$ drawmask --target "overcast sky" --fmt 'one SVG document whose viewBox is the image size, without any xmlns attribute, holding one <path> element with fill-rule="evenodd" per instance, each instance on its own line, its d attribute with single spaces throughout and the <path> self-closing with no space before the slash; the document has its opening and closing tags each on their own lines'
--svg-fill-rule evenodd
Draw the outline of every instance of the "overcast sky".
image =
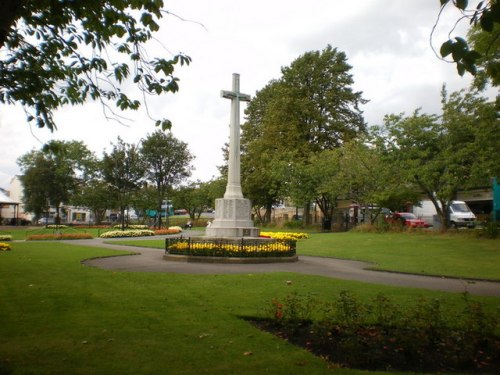
<svg viewBox="0 0 500 375">
<path fill-rule="evenodd" d="M 180 92 L 149 100 L 148 107 L 153 116 L 171 119 L 173 135 L 186 143 L 195 157 L 192 179 L 206 181 L 218 175 L 217 166 L 223 163 L 221 147 L 228 141 L 230 102 L 220 97 L 220 91 L 231 89 L 232 73 L 240 73 L 240 92 L 253 95 L 271 80 L 280 78 L 280 67 L 287 66 L 305 52 L 324 49 L 328 44 L 346 53 L 354 80 L 354 90 L 363 92 L 363 97 L 370 102 L 362 107 L 368 125 L 380 124 L 385 114 L 404 112 L 408 114 L 420 106 L 425 113 L 440 113 L 440 89 L 445 82 L 450 92 L 468 87 L 471 77 L 458 77 L 455 66 L 438 60 L 430 47 L 429 37 L 439 11 L 439 0 L 310 0 L 306 2 L 294 0 L 254 1 L 214 0 L 165 0 L 165 7 L 176 16 L 164 17 L 158 38 L 161 43 L 153 43 L 149 49 L 150 56 L 161 55 L 166 56 L 183 52 L 193 59 L 191 66 L 179 68 L 175 71 L 180 80 Z M 100 104 L 90 103 L 79 107 L 66 107 L 55 114 L 58 130 L 53 133 L 45 129 L 30 128 L 20 107 L 0 105 L 0 187 L 7 188 L 12 177 L 20 172 L 16 162 L 18 157 L 52 139 L 81 140 L 98 156 L 120 137 L 129 143 L 137 143 L 156 129 L 144 110 L 125 114 L 132 120 L 125 125 L 104 119 Z M 436 48 L 445 40 L 459 14 L 451 8 L 440 21 L 434 40 Z M 464 35 L 463 30 L 457 30 L 457 35 Z"/>
</svg>

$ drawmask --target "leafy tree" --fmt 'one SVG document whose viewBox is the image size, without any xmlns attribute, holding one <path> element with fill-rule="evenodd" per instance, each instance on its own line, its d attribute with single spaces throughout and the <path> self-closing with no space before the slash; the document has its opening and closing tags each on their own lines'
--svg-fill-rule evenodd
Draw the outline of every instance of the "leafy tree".
<svg viewBox="0 0 500 375">
<path fill-rule="evenodd" d="M 278 138 L 273 133 L 276 128 L 272 126 L 270 113 L 273 105 L 272 99 L 279 95 L 280 83 L 272 80 L 268 85 L 258 92 L 249 104 L 246 110 L 247 120 L 242 126 L 241 146 L 242 150 L 241 168 L 242 172 L 242 183 L 244 195 L 252 201 L 257 218 L 263 223 L 270 222 L 271 218 L 272 206 L 279 200 L 283 177 L 280 172 L 280 164 L 284 157 L 283 153 L 285 150 L 282 142 L 275 142 Z M 267 209 L 262 217 L 260 207 Z"/>
<path fill-rule="evenodd" d="M 487 32 L 477 26 L 470 30 L 468 37 L 470 44 L 481 55 L 476 62 L 477 72 L 474 78 L 474 86 L 480 89 L 484 89 L 488 83 L 494 86 L 500 86 L 500 24 L 496 23 L 492 32 Z"/>
<path fill-rule="evenodd" d="M 291 142 L 290 148 L 294 147 L 298 148 L 298 155 L 308 155 L 312 152 L 319 152 L 326 149 L 332 149 L 354 138 L 367 129 L 359 106 L 367 102 L 362 97 L 362 93 L 353 91 L 351 86 L 354 82 L 352 76 L 349 72 L 352 67 L 348 65 L 345 53 L 328 46 L 322 51 L 314 51 L 306 53 L 294 61 L 290 66 L 282 68 L 282 78 L 283 88 L 276 99 L 278 105 L 273 108 L 273 112 L 278 110 L 277 124 L 280 128 L 283 141 Z"/>
<path fill-rule="evenodd" d="M 384 207 L 394 211 L 400 210 L 409 204 L 418 202 L 418 194 L 414 184 L 409 184 L 402 176 L 402 172 L 398 164 L 386 159 L 377 147 L 366 140 L 362 139 L 344 144 L 340 149 L 340 163 L 339 168 L 340 172 L 336 177 L 342 180 L 346 186 L 346 192 L 345 197 L 355 202 L 361 207 L 369 208 L 371 212 L 369 219 L 372 225 Z"/>
<path fill-rule="evenodd" d="M 454 92 L 449 98 L 443 89 L 443 114 L 440 118 L 434 115 L 421 114 L 417 109 L 412 116 L 396 115 L 385 116 L 384 132 L 380 133 L 379 145 L 386 147 L 387 155 L 393 163 L 399 164 L 400 168 L 408 182 L 415 183 L 424 194 L 433 202 L 444 228 L 449 228 L 449 206 L 456 197 L 459 190 L 483 185 L 499 172 L 498 161 L 500 157 L 500 134 L 498 130 L 498 119 L 494 104 L 478 96 L 477 92 Z"/>
<path fill-rule="evenodd" d="M 82 104 L 90 99 L 102 102 L 106 114 L 116 117 L 109 103 L 113 103 L 120 110 L 137 110 L 141 104 L 139 100 L 128 96 L 119 86 L 133 84 L 146 95 L 157 95 L 178 90 L 178 79 L 173 75 L 175 65 L 190 64 L 190 58 L 180 53 L 168 59 L 161 57 L 147 57 L 146 47 L 160 27 L 160 21 L 165 14 L 163 0 L 113 0 L 89 1 L 3 0 L 0 6 L 0 48 L 2 52 L 0 60 L 0 103 L 20 103 L 26 111 L 28 121 L 35 121 L 38 127 L 47 127 L 52 130 L 56 128 L 52 112 L 67 104 Z M 170 120 L 164 119 L 155 121 L 165 129 L 170 127 Z"/>
<path fill-rule="evenodd" d="M 30 167 L 26 166 L 20 179 L 23 186 L 23 198 L 22 198 L 26 211 L 34 213 L 37 218 L 41 218 L 44 213 L 48 213 L 50 206 L 49 198 L 50 194 L 50 188 L 51 184 L 54 180 L 55 173 L 53 164 L 52 164 L 40 154 L 33 157 L 30 161 Z"/>
<path fill-rule="evenodd" d="M 353 80 L 345 54 L 328 45 L 324 50 L 308 52 L 293 61 L 289 67 L 282 68 L 282 77 L 278 80 L 271 81 L 265 88 L 257 93 L 250 103 L 248 109 L 248 122 L 243 125 L 242 146 L 242 180 L 250 182 L 243 188 L 254 190 L 254 195 L 266 198 L 262 205 L 269 207 L 274 201 L 279 199 L 281 190 L 287 191 L 292 184 L 288 170 L 292 170 L 302 176 L 305 171 L 315 169 L 307 167 L 311 157 L 324 151 L 334 149 L 364 133 L 366 128 L 359 106 L 365 102 L 361 93 L 352 91 Z M 328 217 L 330 208 L 335 206 L 334 202 L 325 202 L 319 207 L 325 207 L 324 215 Z M 329 195 L 314 197 L 314 200 L 324 201 Z M 309 192 L 304 184 L 304 196 L 308 196 Z M 304 202 L 306 209 L 306 221 L 309 203 Z"/>
<path fill-rule="evenodd" d="M 221 177 L 217 177 L 219 178 L 214 178 L 207 182 L 202 183 L 201 188 L 205 190 L 204 194 L 206 195 L 207 203 L 207 208 L 211 208 L 215 207 L 215 200 L 219 198 L 223 197 L 227 183 L 227 178 Z"/>
<path fill-rule="evenodd" d="M 143 223 L 149 218 L 147 211 L 151 210 L 152 208 L 156 207 L 157 203 L 157 191 L 155 187 L 146 183 L 144 183 L 140 189 L 133 194 L 131 205 L 137 213 L 141 219 Z"/>
<path fill-rule="evenodd" d="M 41 212 L 46 211 L 49 205 L 56 208 L 56 222 L 60 223 L 60 208 L 63 203 L 69 204 L 82 187 L 88 176 L 95 169 L 95 157 L 82 142 L 72 141 L 51 141 L 43 146 L 41 150 L 29 152 L 18 159 L 18 163 L 23 171 L 24 175 L 21 179 L 24 190 L 24 199 L 27 206 L 38 216 Z"/>
<path fill-rule="evenodd" d="M 212 206 L 213 202 L 210 195 L 210 188 L 208 184 L 197 181 L 185 186 L 181 186 L 176 189 L 173 195 L 174 207 L 181 207 L 185 209 L 189 212 L 189 215 L 192 220 L 199 219 L 202 213 Z"/>
<path fill-rule="evenodd" d="M 171 134 L 157 130 L 157 131 L 147 137 L 141 141 L 140 154 L 144 163 L 146 180 L 155 186 L 157 192 L 156 209 L 160 214 L 162 202 L 166 197 L 167 191 L 184 179 L 191 175 L 190 164 L 193 158 L 189 151 L 186 143 L 177 139 Z M 159 227 L 161 227 L 161 221 L 159 216 Z"/>
<path fill-rule="evenodd" d="M 312 154 L 310 158 L 300 163 L 294 163 L 290 171 L 292 179 L 289 185 L 290 197 L 296 202 L 306 203 L 308 206 L 311 201 L 315 202 L 323 214 L 325 229 L 331 229 L 327 226 L 333 222 L 333 218 L 334 212 L 337 207 L 338 199 L 346 195 L 346 181 L 340 177 L 341 172 L 340 167 L 340 148 L 330 150 L 325 150 L 317 154 Z"/>
<path fill-rule="evenodd" d="M 464 20 L 469 20 L 471 24 L 475 25 L 483 31 L 491 34 L 491 43 L 497 43 L 499 35 L 497 30 L 500 23 L 500 4 L 498 0 L 485 0 L 478 3 L 475 9 L 469 7 L 469 0 L 440 0 L 441 8 L 439 13 L 439 17 L 448 5 L 453 6 L 460 10 L 462 14 L 461 18 L 456 22 L 458 23 Z M 485 50 L 480 48 L 470 49 L 469 43 L 462 37 L 447 40 L 440 46 L 440 54 L 443 59 L 449 56 L 452 58 L 452 62 L 456 63 L 457 71 L 462 76 L 467 71 L 473 75 L 477 73 L 477 68 L 478 62 L 481 66 Z M 496 77 L 494 81 L 498 80 L 498 69 L 495 72 L 491 71 Z M 491 45 L 486 48 L 491 48 Z"/>
<path fill-rule="evenodd" d="M 102 174 L 104 182 L 107 184 L 109 190 L 115 197 L 111 203 L 115 203 L 120 212 L 122 231 L 125 227 L 125 213 L 132 201 L 133 194 L 140 189 L 145 172 L 145 166 L 140 156 L 137 145 L 125 143 L 121 138 L 118 138 L 117 143 L 112 145 L 112 150 L 110 153 L 104 152 L 102 162 Z"/>
<path fill-rule="evenodd" d="M 92 178 L 83 186 L 79 194 L 72 200 L 75 205 L 86 207 L 92 211 L 96 224 L 101 224 L 106 217 L 106 210 L 111 207 L 115 207 L 119 204 L 115 202 L 115 196 L 112 190 L 110 190 L 108 184 L 98 178 Z"/>
</svg>

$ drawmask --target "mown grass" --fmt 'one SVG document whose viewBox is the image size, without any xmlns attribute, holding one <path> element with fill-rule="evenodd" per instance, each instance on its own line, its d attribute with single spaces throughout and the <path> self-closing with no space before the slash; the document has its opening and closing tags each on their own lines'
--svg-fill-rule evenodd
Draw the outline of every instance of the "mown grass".
<svg viewBox="0 0 500 375">
<path fill-rule="evenodd" d="M 430 275 L 500 280 L 500 239 L 480 239 L 465 235 L 455 234 L 415 233 L 366 233 L 347 232 L 313 235 L 307 240 L 299 243 L 298 250 L 299 254 L 332 257 L 372 262 L 375 269 Z"/>
<path fill-rule="evenodd" d="M 430 233 L 374 233 L 345 232 L 341 233 L 322 233 L 310 234 L 310 239 L 298 241 L 297 249 L 298 255 L 322 256 L 365 261 L 373 263 L 373 269 L 419 274 L 478 279 L 500 280 L 500 239 L 480 239 L 465 235 Z M 126 240 L 114 242 L 126 245 L 159 248 L 165 248 L 164 239 L 153 239 L 151 240 Z"/>
<path fill-rule="evenodd" d="M 399 303 L 409 305 L 421 296 L 444 299 L 449 309 L 460 302 L 461 295 L 351 282 L 298 274 L 192 275 L 106 271 L 81 265 L 81 260 L 93 257 L 124 254 L 124 252 L 60 243 L 12 243 L 13 251 L 0 253 L 0 373 L 27 374 L 87 374 L 91 373 L 122 374 L 325 374 L 360 374 L 365 372 L 346 369 L 333 369 L 325 362 L 310 353 L 255 328 L 239 317 L 244 316 L 260 316 L 273 298 L 282 298 L 292 292 L 311 293 L 318 298 L 328 300 L 343 290 L 350 290 L 362 299 L 370 299 L 381 293 L 389 295 Z M 498 298 L 477 298 L 493 309 L 498 303 Z"/>
</svg>

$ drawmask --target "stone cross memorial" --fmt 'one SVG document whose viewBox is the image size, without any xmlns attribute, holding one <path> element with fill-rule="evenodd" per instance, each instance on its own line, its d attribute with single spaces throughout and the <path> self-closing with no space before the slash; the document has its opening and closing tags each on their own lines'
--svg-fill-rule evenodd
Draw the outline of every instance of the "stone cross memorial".
<svg viewBox="0 0 500 375">
<path fill-rule="evenodd" d="M 231 100 L 230 133 L 229 155 L 228 166 L 228 181 L 225 193 L 223 198 L 216 199 L 215 206 L 215 218 L 211 225 L 206 230 L 206 236 L 211 237 L 258 237 L 260 230 L 255 227 L 251 219 L 251 202 L 243 197 L 241 186 L 240 169 L 240 101 L 250 101 L 250 96 L 239 92 L 239 74 L 233 74 L 232 91 L 222 91 L 220 96 Z"/>
</svg>

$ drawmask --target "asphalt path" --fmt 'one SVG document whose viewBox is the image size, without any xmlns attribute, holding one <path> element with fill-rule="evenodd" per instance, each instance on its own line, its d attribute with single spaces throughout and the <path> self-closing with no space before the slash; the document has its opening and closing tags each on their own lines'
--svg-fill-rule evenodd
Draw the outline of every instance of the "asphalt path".
<svg viewBox="0 0 500 375">
<path fill-rule="evenodd" d="M 164 250 L 158 249 L 112 244 L 111 240 L 94 239 L 88 240 L 67 241 L 68 243 L 127 251 L 137 253 L 136 255 L 98 258 L 82 261 L 84 265 L 110 270 L 137 272 L 154 272 L 192 274 L 247 274 L 284 272 L 323 276 L 335 279 L 354 280 L 369 283 L 426 289 L 450 292 L 468 292 L 475 295 L 492 296 L 500 297 L 500 282 L 437 277 L 371 270 L 372 264 L 363 262 L 322 257 L 300 256 L 298 261 L 293 263 L 236 264 L 205 263 L 170 261 L 163 259 Z M 201 234 L 194 231 L 190 234 L 197 235 Z M 188 233 L 184 232 L 184 236 Z"/>
</svg>

